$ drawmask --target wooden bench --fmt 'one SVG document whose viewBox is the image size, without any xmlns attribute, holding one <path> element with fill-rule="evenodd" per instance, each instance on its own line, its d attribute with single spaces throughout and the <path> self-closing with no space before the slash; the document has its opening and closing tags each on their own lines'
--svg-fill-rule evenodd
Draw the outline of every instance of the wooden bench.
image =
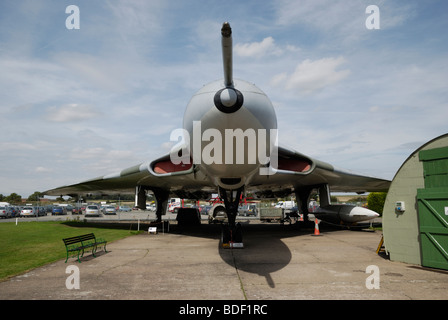
<svg viewBox="0 0 448 320">
<path fill-rule="evenodd" d="M 65 245 L 66 249 L 67 257 L 65 263 L 66 263 L 70 255 L 74 256 L 77 255 L 78 262 L 81 262 L 80 259 L 84 254 L 85 251 L 92 251 L 92 255 L 96 258 L 95 254 L 97 250 L 98 246 L 103 246 L 103 250 L 107 253 L 106 247 L 107 241 L 103 239 L 99 238 L 97 239 L 93 233 L 72 237 L 62 239 Z"/>
</svg>

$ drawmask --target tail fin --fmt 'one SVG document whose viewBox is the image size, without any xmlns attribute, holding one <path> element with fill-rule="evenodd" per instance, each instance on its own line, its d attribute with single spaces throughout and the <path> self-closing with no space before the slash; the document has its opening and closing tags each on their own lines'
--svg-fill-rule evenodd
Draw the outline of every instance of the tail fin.
<svg viewBox="0 0 448 320">
<path fill-rule="evenodd" d="M 222 53 L 223 57 L 224 77 L 224 83 L 226 87 L 233 87 L 233 77 L 232 70 L 233 66 L 232 55 L 232 31 L 229 22 L 224 22 L 221 30 L 222 38 Z"/>
</svg>

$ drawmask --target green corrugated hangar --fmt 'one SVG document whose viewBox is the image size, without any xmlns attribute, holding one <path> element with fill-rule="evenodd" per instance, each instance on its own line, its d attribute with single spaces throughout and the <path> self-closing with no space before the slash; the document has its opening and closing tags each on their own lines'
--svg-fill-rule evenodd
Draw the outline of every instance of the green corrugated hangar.
<svg viewBox="0 0 448 320">
<path fill-rule="evenodd" d="M 390 186 L 383 210 L 383 227 L 384 247 L 392 261 L 398 261 L 430 267 L 448 270 L 448 133 L 430 141 L 419 148 L 406 160 L 397 172 Z"/>
</svg>

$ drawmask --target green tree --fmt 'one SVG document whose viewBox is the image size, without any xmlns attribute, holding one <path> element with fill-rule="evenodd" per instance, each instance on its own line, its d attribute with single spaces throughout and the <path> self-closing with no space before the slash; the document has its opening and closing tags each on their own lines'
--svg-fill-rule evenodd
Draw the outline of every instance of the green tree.
<svg viewBox="0 0 448 320">
<path fill-rule="evenodd" d="M 367 205 L 369 209 L 374 211 L 382 215 L 383 209 L 387 194 L 386 192 L 371 192 L 367 197 Z"/>
<path fill-rule="evenodd" d="M 11 193 L 9 196 L 5 197 L 5 201 L 13 204 L 17 204 L 21 203 L 21 201 L 22 197 L 19 195 L 15 193 Z"/>
<path fill-rule="evenodd" d="M 27 200 L 30 201 L 34 201 L 36 202 L 41 201 L 39 200 L 45 196 L 40 192 L 37 191 L 35 192 L 31 195 L 29 196 Z"/>
</svg>

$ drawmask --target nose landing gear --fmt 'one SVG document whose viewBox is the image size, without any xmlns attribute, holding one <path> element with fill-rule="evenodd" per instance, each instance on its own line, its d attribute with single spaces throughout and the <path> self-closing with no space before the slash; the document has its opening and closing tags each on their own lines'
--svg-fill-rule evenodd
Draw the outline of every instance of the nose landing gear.
<svg viewBox="0 0 448 320">
<path fill-rule="evenodd" d="M 222 235 L 221 240 L 223 248 L 244 248 L 242 237 L 242 228 L 240 223 L 236 224 L 236 217 L 238 213 L 238 207 L 243 187 L 236 190 L 226 190 L 220 187 L 219 190 L 220 196 L 223 200 L 225 205 L 227 217 L 228 219 L 228 224 L 223 224 Z"/>
</svg>

